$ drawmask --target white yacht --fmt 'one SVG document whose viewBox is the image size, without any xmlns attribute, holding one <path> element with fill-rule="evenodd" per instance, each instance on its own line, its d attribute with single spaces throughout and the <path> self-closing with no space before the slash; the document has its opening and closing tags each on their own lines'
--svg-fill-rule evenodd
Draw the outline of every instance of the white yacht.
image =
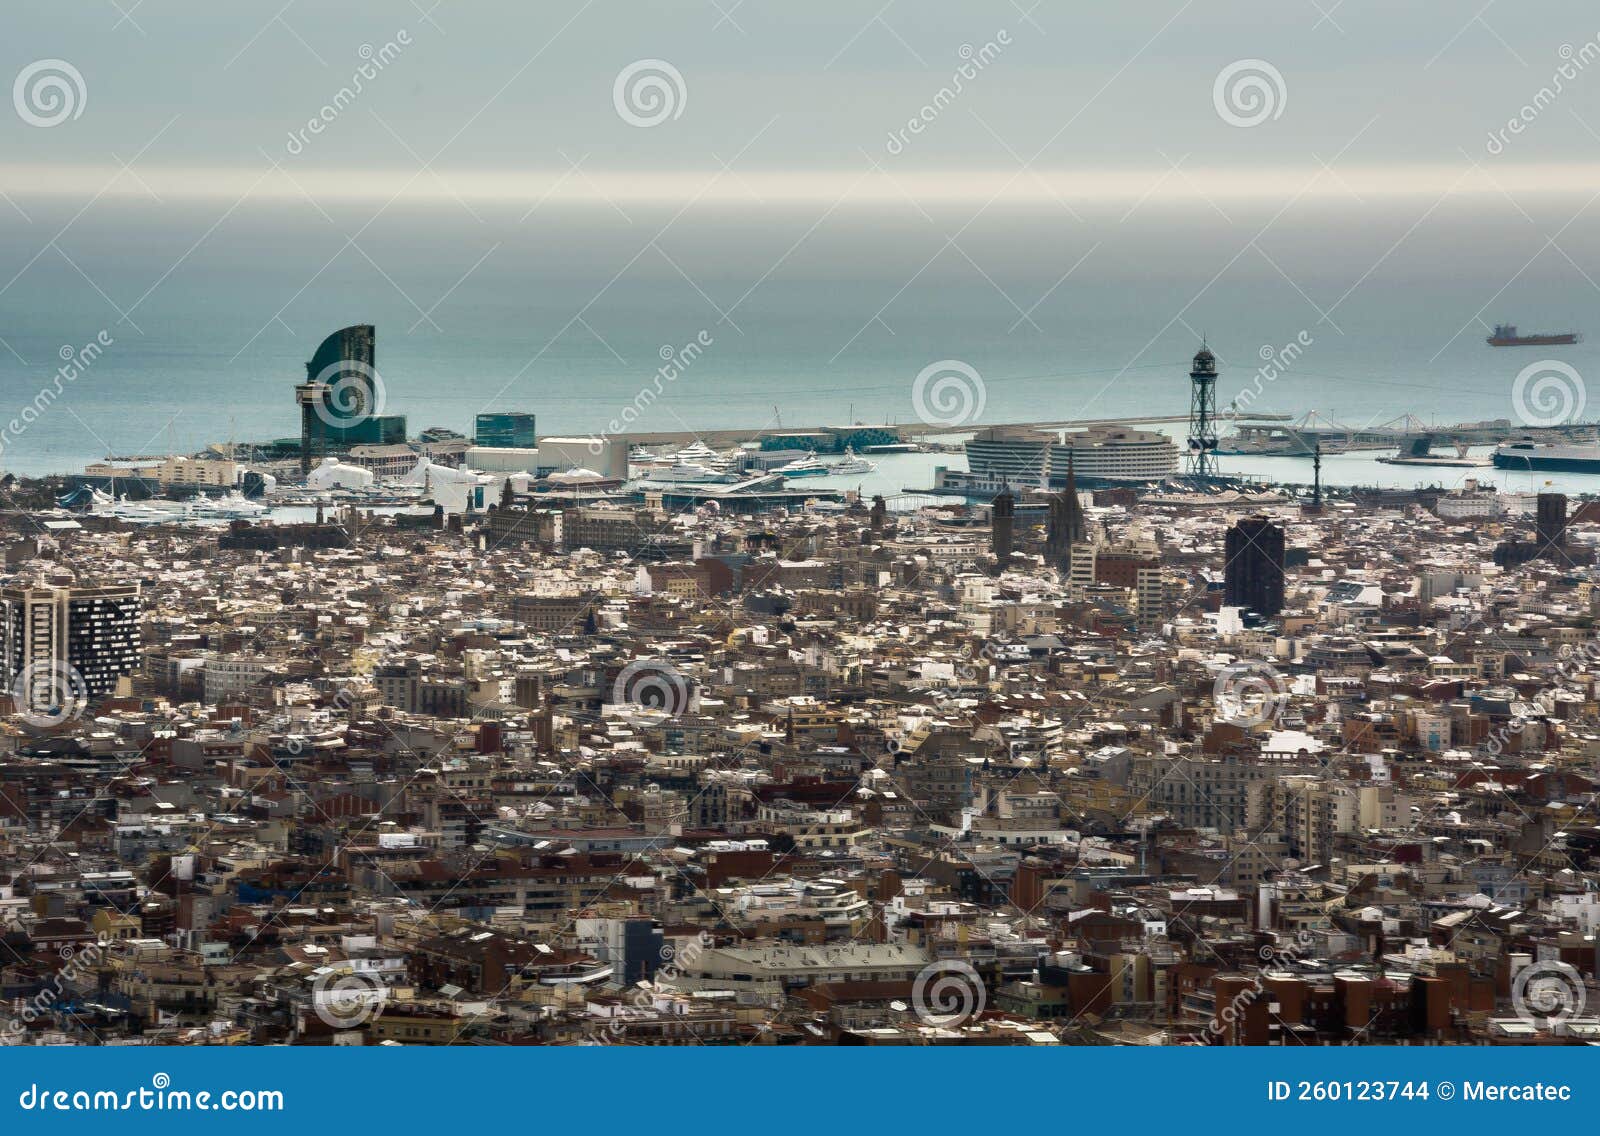
<svg viewBox="0 0 1600 1136">
<path fill-rule="evenodd" d="M 246 498 L 236 491 L 217 498 L 196 497 L 181 501 L 156 498 L 140 501 L 115 498 L 101 490 L 95 489 L 89 513 L 96 516 L 107 516 L 131 524 L 183 523 L 198 520 L 226 520 L 253 519 L 266 515 L 270 510 L 268 506 Z"/>
<path fill-rule="evenodd" d="M 199 499 L 193 502 L 195 516 L 206 519 L 249 519 L 263 516 L 270 511 L 269 507 L 259 502 L 248 499 L 236 490 L 223 496 L 213 499 Z"/>
<path fill-rule="evenodd" d="M 730 483 L 740 480 L 740 475 L 726 470 L 686 460 L 667 465 L 644 468 L 640 480 L 658 483 Z"/>
<path fill-rule="evenodd" d="M 877 468 L 877 463 L 865 459 L 858 456 L 852 447 L 847 447 L 844 460 L 833 464 L 828 471 L 833 474 L 865 474 L 874 472 Z"/>
<path fill-rule="evenodd" d="M 825 475 L 833 471 L 812 453 L 778 467 L 774 472 L 785 478 Z"/>
</svg>

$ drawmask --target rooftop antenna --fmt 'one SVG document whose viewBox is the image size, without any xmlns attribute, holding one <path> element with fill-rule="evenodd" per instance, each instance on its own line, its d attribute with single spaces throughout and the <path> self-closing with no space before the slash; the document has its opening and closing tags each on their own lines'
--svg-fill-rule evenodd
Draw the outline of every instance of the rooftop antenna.
<svg viewBox="0 0 1600 1136">
<path fill-rule="evenodd" d="M 1322 506 L 1322 499 L 1320 479 L 1322 456 L 1320 440 L 1315 443 L 1313 458 L 1314 478 L 1313 509 L 1320 513 Z"/>
</svg>

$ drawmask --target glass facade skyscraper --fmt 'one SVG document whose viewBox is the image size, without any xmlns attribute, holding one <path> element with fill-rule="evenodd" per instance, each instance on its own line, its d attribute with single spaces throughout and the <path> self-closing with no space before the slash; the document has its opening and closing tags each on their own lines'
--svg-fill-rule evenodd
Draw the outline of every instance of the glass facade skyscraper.
<svg viewBox="0 0 1600 1136">
<path fill-rule="evenodd" d="M 384 399 L 383 385 L 375 366 L 375 326 L 354 324 L 326 336 L 306 366 L 306 381 L 296 386 L 296 397 L 301 410 L 301 472 L 306 472 L 332 449 L 343 449 L 352 445 L 404 443 L 407 435 L 404 416 L 382 414 Z"/>
<path fill-rule="evenodd" d="M 521 412 L 499 412 L 495 413 L 481 413 L 476 416 L 475 433 L 475 444 L 482 447 L 499 448 L 534 448 L 537 444 L 534 414 Z"/>
</svg>

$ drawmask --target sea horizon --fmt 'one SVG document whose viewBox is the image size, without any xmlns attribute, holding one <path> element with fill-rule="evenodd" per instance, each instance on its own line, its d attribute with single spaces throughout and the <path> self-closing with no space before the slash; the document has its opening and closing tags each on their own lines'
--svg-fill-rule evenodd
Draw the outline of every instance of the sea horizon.
<svg viewBox="0 0 1600 1136">
<path fill-rule="evenodd" d="M 1483 340 L 1494 323 L 1515 322 L 1525 331 L 1599 331 L 1593 287 L 1569 259 L 1600 254 L 1600 233 L 1581 220 L 1564 233 L 1560 249 L 1527 260 L 1520 217 L 1514 240 L 1493 237 L 1505 210 L 1482 203 L 1438 208 L 1337 209 L 1322 201 L 1278 218 L 1163 206 L 1072 216 L 1057 205 L 979 222 L 932 256 L 928 233 L 961 218 L 867 209 L 696 216 L 546 207 L 521 225 L 509 214 L 477 216 L 454 203 L 380 216 L 352 246 L 343 234 L 360 230 L 361 216 L 245 206 L 217 221 L 195 215 L 191 253 L 174 264 L 173 239 L 139 208 L 96 206 L 43 252 L 35 247 L 55 217 L 42 214 L 0 236 L 0 263 L 32 263 L 1 295 L 0 407 L 17 414 L 55 374 L 62 354 L 103 336 L 111 341 L 47 416 L 6 438 L 0 469 L 24 475 L 68 474 L 111 454 L 169 453 L 297 435 L 293 388 L 321 337 L 351 323 L 374 323 L 387 412 L 406 414 L 412 436 L 433 425 L 468 433 L 479 410 L 534 412 L 541 435 L 590 435 L 606 429 L 672 351 L 701 336 L 710 345 L 631 426 L 647 432 L 920 421 L 912 385 L 924 366 L 955 359 L 981 375 L 985 405 L 971 424 L 1186 414 L 1188 359 L 1204 339 L 1219 356 L 1219 405 L 1250 389 L 1247 411 L 1298 417 L 1312 411 L 1359 428 L 1415 415 L 1432 426 L 1519 416 L 1512 388 L 1522 367 L 1550 359 L 1589 375 L 1600 371 L 1594 340 L 1552 348 L 1490 348 Z M 1569 199 L 1545 202 L 1552 225 L 1572 209 Z M 1272 368 L 1269 357 L 1299 345 L 1288 365 Z"/>
</svg>

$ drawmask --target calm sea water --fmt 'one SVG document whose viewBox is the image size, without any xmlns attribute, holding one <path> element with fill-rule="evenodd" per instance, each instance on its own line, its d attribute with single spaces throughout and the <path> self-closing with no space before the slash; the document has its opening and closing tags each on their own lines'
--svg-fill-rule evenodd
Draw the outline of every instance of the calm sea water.
<svg viewBox="0 0 1600 1136">
<path fill-rule="evenodd" d="M 494 211 L 447 204 L 419 212 L 351 207 L 326 219 L 308 206 L 157 205 L 96 204 L 50 243 L 80 203 L 29 203 L 30 220 L 0 227 L 0 370 L 1 425 L 51 383 L 61 349 L 107 333 L 112 346 L 35 421 L 1 435 L 0 468 L 26 474 L 72 471 L 108 453 L 187 451 L 215 442 L 288 436 L 298 431 L 292 388 L 320 337 L 346 323 L 375 322 L 388 412 L 407 414 L 412 432 L 437 424 L 468 432 L 480 409 L 532 410 L 543 434 L 599 431 L 648 383 L 666 349 L 706 333 L 712 345 L 638 420 L 643 430 L 917 420 L 913 379 L 935 360 L 961 360 L 980 374 L 985 406 L 973 425 L 1045 418 L 1186 414 L 1188 361 L 1203 334 L 1221 359 L 1220 401 L 1255 383 L 1263 354 L 1303 337 L 1303 354 L 1280 378 L 1261 384 L 1252 409 L 1298 416 L 1312 410 L 1360 426 L 1412 415 L 1434 423 L 1518 416 L 1511 389 L 1521 367 L 1548 358 L 1600 379 L 1600 289 L 1600 228 L 1583 215 L 1561 234 L 1559 251 L 1543 246 L 1582 202 L 1534 201 L 1529 219 L 1480 199 L 1424 213 L 1432 202 L 1300 207 L 1262 231 L 1268 215 L 1139 211 L 1070 216 L 1062 210 L 972 218 L 971 208 L 927 218 L 912 210 L 840 211 L 818 222 L 823 209 L 693 209 L 663 229 L 670 215 L 639 210 Z M 1590 342 L 1567 348 L 1488 349 L 1483 324 L 1504 319 L 1532 330 L 1590 330 Z M 1471 471 L 1413 471 L 1340 456 L 1326 463 L 1329 481 L 1453 482 Z M 1308 463 L 1235 458 L 1236 468 L 1308 481 Z M 935 461 L 917 461 L 890 480 L 915 485 Z M 1567 478 L 1566 488 L 1600 491 L 1600 479 Z M 1587 422 L 1600 413 L 1600 389 L 1579 414 Z"/>
</svg>

